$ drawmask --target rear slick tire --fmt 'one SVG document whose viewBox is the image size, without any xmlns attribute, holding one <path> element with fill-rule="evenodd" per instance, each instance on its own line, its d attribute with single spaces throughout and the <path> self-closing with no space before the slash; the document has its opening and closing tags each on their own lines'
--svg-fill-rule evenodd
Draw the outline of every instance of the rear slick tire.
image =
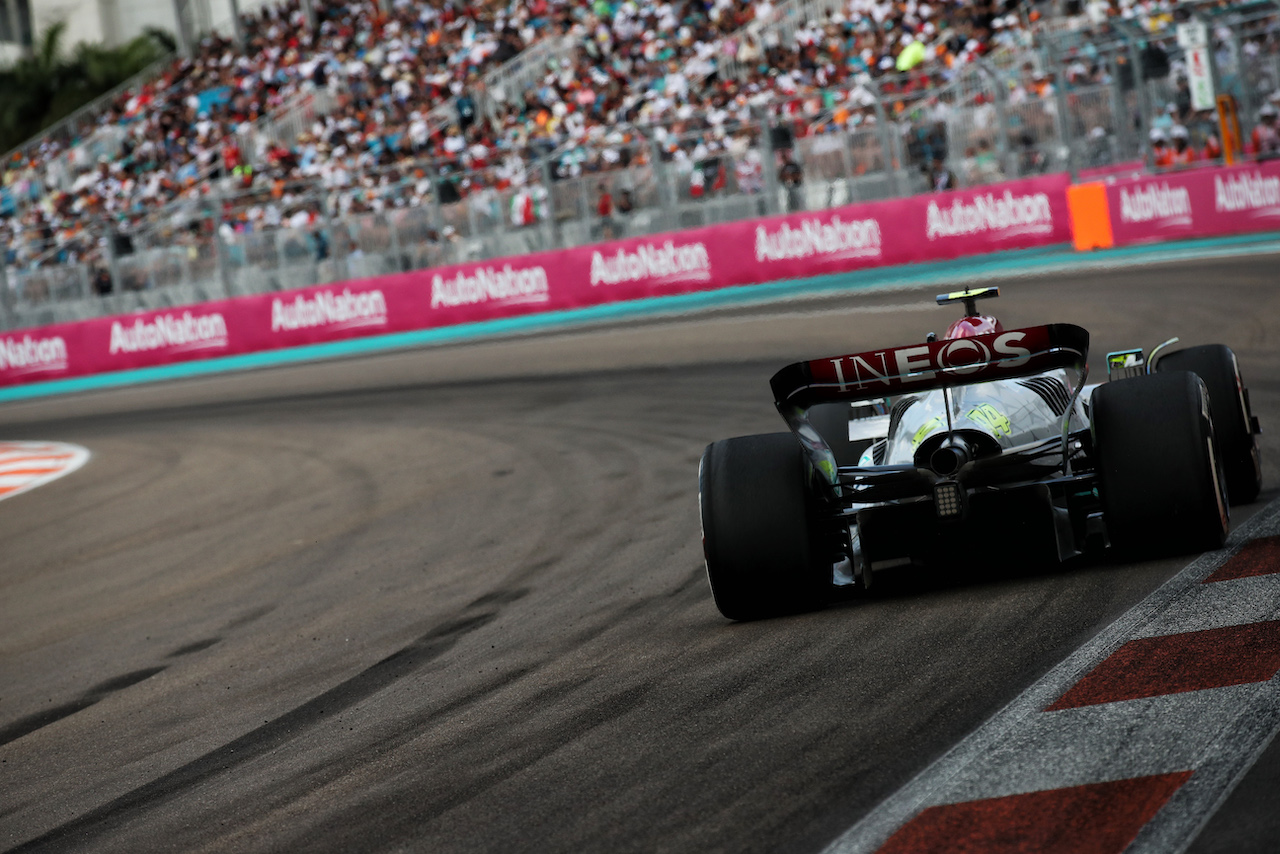
<svg viewBox="0 0 1280 854">
<path fill-rule="evenodd" d="M 1224 542 L 1229 522 L 1221 463 L 1216 448 L 1207 392 L 1202 381 L 1190 372 L 1164 372 L 1103 384 L 1092 396 L 1091 419 L 1099 482 L 1098 487 L 1111 546 L 1128 554 L 1180 554 L 1220 548 Z"/>
<path fill-rule="evenodd" d="M 1220 343 L 1184 349 L 1161 356 L 1156 363 L 1156 372 L 1189 371 L 1199 376 L 1208 390 L 1216 435 L 1226 481 L 1227 494 L 1231 505 L 1249 504 L 1256 500 L 1261 487 L 1261 468 L 1259 451 L 1243 383 L 1236 358 L 1232 350 Z"/>
<path fill-rule="evenodd" d="M 791 432 L 748 436 L 718 441 L 706 447 L 699 467 L 699 500 L 707 575 L 716 606 L 725 617 L 742 622 L 820 608 L 830 591 L 831 566 L 823 563 L 813 546 L 811 511 L 814 502 L 808 488 L 808 465 L 798 440 Z"/>
</svg>

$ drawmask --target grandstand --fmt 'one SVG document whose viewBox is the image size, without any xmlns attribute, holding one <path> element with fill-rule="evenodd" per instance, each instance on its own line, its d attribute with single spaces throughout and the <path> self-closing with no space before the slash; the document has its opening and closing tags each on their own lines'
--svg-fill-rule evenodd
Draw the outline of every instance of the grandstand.
<svg viewBox="0 0 1280 854">
<path fill-rule="evenodd" d="M 1191 112 L 1173 24 L 1191 8 L 1211 21 L 1220 86 L 1236 97 L 1249 124 L 1280 79 L 1280 11 L 1275 4 L 1174 4 L 1165 0 L 1059 3 L 822 0 L 671 2 L 652 0 L 493 0 L 469 4 L 399 0 L 286 0 L 242 16 L 236 27 L 204 35 L 187 55 L 168 60 L 53 131 L 6 156 L 0 202 L 6 250 L 0 324 L 16 327 L 312 284 L 689 227 L 799 208 L 813 209 L 929 191 L 944 172 L 966 186 L 1049 171 L 1103 169 L 1142 162 L 1151 129 L 1185 127 L 1196 151 L 1212 148 L 1216 132 L 1210 116 Z M 789 192 L 777 177 L 786 150 L 803 177 Z"/>
</svg>

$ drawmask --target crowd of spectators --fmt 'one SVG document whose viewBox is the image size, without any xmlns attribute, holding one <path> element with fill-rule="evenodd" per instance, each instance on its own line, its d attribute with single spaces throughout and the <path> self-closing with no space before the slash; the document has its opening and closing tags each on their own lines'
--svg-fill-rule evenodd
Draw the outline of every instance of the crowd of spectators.
<svg viewBox="0 0 1280 854">
<path fill-rule="evenodd" d="M 1009 0 L 846 0 L 810 21 L 782 21 L 772 0 L 313 0 L 287 0 L 241 18 L 239 42 L 216 32 L 150 82 L 114 100 L 88 139 L 44 142 L 4 163 L 0 225 L 10 266 L 103 260 L 105 249 L 131 251 L 129 235 L 156 228 L 194 235 L 203 226 L 184 227 L 211 212 L 225 236 L 423 204 L 471 205 L 519 224 L 543 217 L 555 196 L 543 183 L 666 161 L 686 179 L 690 197 L 730 180 L 749 193 L 763 190 L 762 174 L 787 164 L 760 162 L 761 134 L 780 124 L 791 134 L 822 134 L 901 122 L 977 58 L 1029 49 L 1045 22 L 1036 6 Z M 1065 70 L 1065 81 L 1032 66 L 1009 79 L 1009 103 L 1049 98 L 1056 86 L 1103 82 L 1118 70 L 1085 50 Z M 1098 25 L 1122 17 L 1154 33 L 1172 23 L 1172 0 L 1091 0 L 1075 7 L 1077 25 Z M 564 45 L 532 84 L 517 91 L 485 91 L 484 75 L 544 39 Z M 907 148 L 938 190 L 958 183 L 942 159 L 961 163 L 935 121 L 913 123 Z M 989 180 L 1000 168 L 989 137 L 964 151 L 962 181 Z M 549 172 L 530 171 L 549 157 Z"/>
<path fill-rule="evenodd" d="M 384 0 L 288 0 L 242 18 L 240 44 L 218 33 L 202 39 L 191 57 L 175 62 L 159 78 L 117 99 L 102 115 L 94 144 L 48 141 L 6 163 L 0 205 L 12 264 L 74 261 L 98 251 L 88 233 L 126 232 L 214 189 L 245 198 L 227 218 L 237 230 L 296 220 L 282 184 L 306 183 L 328 190 L 332 215 L 421 202 L 434 193 L 463 196 L 521 183 L 532 160 L 560 150 L 555 176 L 612 169 L 651 155 L 650 139 L 661 157 L 682 160 L 701 150 L 727 149 L 726 132 L 772 108 L 796 115 L 826 113 L 839 124 L 875 121 L 870 79 L 898 73 L 898 59 L 911 44 L 920 51 L 900 89 L 931 87 L 972 56 L 1029 38 L 1012 2 L 922 3 L 911 0 L 850 0 L 824 19 L 811 21 L 784 40 L 772 26 L 777 8 L 770 0 L 486 0 L 479 2 Z M 570 46 L 534 85 L 514 92 L 483 91 L 483 74 L 543 39 L 562 39 Z M 310 92 L 322 93 L 325 109 L 292 139 L 249 134 L 255 123 Z"/>
</svg>

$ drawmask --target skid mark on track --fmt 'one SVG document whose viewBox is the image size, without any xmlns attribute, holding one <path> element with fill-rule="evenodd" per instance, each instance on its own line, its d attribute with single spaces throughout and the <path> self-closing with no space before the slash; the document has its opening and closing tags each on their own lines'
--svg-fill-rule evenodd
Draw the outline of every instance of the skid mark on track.
<svg viewBox="0 0 1280 854">
<path fill-rule="evenodd" d="M 503 752 L 501 756 L 473 774 L 453 780 L 428 792 L 413 784 L 403 787 L 390 796 L 382 795 L 384 821 L 380 829 L 378 847 L 396 850 L 429 850 L 430 846 L 422 842 L 422 816 L 441 816 L 478 798 L 595 730 L 629 714 L 642 705 L 649 693 L 645 685 L 607 695 L 554 719 L 549 725 L 527 734 Z M 331 815 L 324 827 L 289 841 L 289 847 L 296 850 L 356 850 L 368 846 L 368 837 L 361 825 L 370 808 L 365 804 L 357 804 Z M 450 746 L 454 753 L 473 754 L 481 744 L 488 751 L 511 727 L 511 722 L 489 722 L 473 729 Z M 545 697 L 564 699 L 576 688 L 588 687 L 594 680 L 571 680 L 546 690 Z M 534 706 L 544 713 L 546 708 Z"/>
<path fill-rule="evenodd" d="M 360 673 L 279 717 L 155 780 L 131 791 L 16 848 L 14 852 L 63 849 L 73 840 L 82 845 L 129 822 L 141 810 L 148 809 L 185 793 L 195 786 L 262 756 L 304 735 L 316 726 L 363 701 L 449 652 L 463 637 L 495 620 L 500 612 L 492 610 L 479 613 L 465 613 L 458 618 L 438 626 Z"/>
<path fill-rule="evenodd" d="M 225 630 L 230 631 L 252 623 L 274 611 L 278 607 L 274 604 L 270 604 L 257 607 L 234 619 L 226 624 Z"/>
<path fill-rule="evenodd" d="M 511 604 L 525 597 L 531 591 L 527 588 L 516 588 L 508 590 L 498 590 L 482 595 L 471 602 L 468 608 L 476 608 Z"/>
<path fill-rule="evenodd" d="M 197 653 L 212 647 L 221 641 L 220 637 L 213 637 L 187 644 L 170 653 L 167 658 L 177 658 Z"/>
<path fill-rule="evenodd" d="M 88 690 L 77 699 L 28 715 L 0 728 L 0 747 L 77 713 L 94 705 L 111 694 L 139 683 L 163 671 L 165 667 L 152 667 L 131 672 L 105 681 Z"/>
</svg>

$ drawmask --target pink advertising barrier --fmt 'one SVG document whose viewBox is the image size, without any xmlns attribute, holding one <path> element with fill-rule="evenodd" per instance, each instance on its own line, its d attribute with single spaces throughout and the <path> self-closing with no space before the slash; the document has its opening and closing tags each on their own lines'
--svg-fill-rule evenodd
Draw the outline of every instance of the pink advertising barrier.
<svg viewBox="0 0 1280 854">
<path fill-rule="evenodd" d="M 333 341 L 359 336 L 425 329 L 658 296 L 925 261 L 1068 242 L 1071 236 L 1065 196 L 1070 177 L 1061 174 L 967 190 L 747 221 L 578 248 L 454 266 L 47 327 L 0 335 L 0 385 L 49 380 Z"/>
<path fill-rule="evenodd" d="M 1245 166 L 1204 168 L 1122 180 L 1107 186 L 1106 192 L 1115 246 L 1193 237 L 1204 237 L 1280 229 L 1280 161 L 1266 161 Z"/>
</svg>

